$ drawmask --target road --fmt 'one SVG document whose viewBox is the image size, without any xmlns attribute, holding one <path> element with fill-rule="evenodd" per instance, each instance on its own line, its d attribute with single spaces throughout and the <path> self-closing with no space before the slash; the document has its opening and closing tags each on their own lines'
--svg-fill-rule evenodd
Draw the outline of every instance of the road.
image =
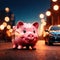
<svg viewBox="0 0 60 60">
<path fill-rule="evenodd" d="M 9 43 L 0 43 L 0 60 L 60 60 L 60 46 L 58 45 L 51 46 L 47 46 L 44 44 L 44 40 L 39 40 L 36 45 L 37 49 L 35 50 L 14 50 L 12 49 L 12 45 L 9 41 Z"/>
</svg>

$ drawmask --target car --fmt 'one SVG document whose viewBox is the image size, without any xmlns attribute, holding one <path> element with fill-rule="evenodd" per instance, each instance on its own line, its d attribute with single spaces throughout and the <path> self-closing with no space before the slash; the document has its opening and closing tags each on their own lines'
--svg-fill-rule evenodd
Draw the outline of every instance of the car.
<svg viewBox="0 0 60 60">
<path fill-rule="evenodd" d="M 46 46 L 47 45 L 53 45 L 53 43 L 60 43 L 60 25 L 53 25 L 55 26 L 50 26 L 49 29 L 45 30 L 45 36 L 44 37 Z"/>
</svg>

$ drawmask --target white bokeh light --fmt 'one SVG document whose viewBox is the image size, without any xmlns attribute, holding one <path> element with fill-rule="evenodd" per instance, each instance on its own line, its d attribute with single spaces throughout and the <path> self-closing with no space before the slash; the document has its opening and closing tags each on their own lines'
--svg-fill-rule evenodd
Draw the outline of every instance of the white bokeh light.
<svg viewBox="0 0 60 60">
<path fill-rule="evenodd" d="M 1 25 L 0 28 L 2 30 L 4 30 L 5 26 L 4 28 L 4 25 Z"/>
<path fill-rule="evenodd" d="M 44 18 L 44 14 L 40 14 L 39 16 L 42 20 Z"/>
<path fill-rule="evenodd" d="M 53 2 L 57 2 L 57 0 L 52 0 Z"/>
<path fill-rule="evenodd" d="M 58 5 L 54 5 L 53 8 L 55 11 L 59 10 L 59 6 Z"/>
<path fill-rule="evenodd" d="M 50 10 L 49 12 L 48 10 L 46 13 L 46 16 L 50 16 L 51 14 Z"/>
</svg>

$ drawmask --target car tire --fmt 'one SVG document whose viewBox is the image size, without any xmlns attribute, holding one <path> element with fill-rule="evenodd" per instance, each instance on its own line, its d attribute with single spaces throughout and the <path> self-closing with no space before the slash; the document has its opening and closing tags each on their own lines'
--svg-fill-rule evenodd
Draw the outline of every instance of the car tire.
<svg viewBox="0 0 60 60">
<path fill-rule="evenodd" d="M 45 41 L 45 45 L 48 45 L 47 41 L 46 43 Z"/>
<path fill-rule="evenodd" d="M 48 40 L 48 45 L 51 46 L 53 45 L 53 43 L 49 41 Z"/>
</svg>

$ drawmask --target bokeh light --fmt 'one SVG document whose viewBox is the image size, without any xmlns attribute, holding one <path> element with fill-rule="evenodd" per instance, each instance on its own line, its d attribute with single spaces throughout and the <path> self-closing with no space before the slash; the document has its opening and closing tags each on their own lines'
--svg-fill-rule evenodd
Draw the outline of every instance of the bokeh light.
<svg viewBox="0 0 60 60">
<path fill-rule="evenodd" d="M 7 25 L 6 21 L 5 23 L 4 21 L 2 25 L 4 25 L 5 28 Z"/>
<path fill-rule="evenodd" d="M 12 29 L 8 30 L 11 32 L 14 30 Z"/>
<path fill-rule="evenodd" d="M 4 25 L 1 25 L 0 28 L 2 30 L 4 30 L 5 26 L 4 28 Z"/>
<path fill-rule="evenodd" d="M 53 8 L 55 11 L 59 10 L 59 6 L 58 5 L 54 5 Z"/>
<path fill-rule="evenodd" d="M 57 0 L 52 0 L 53 2 L 57 2 Z"/>
<path fill-rule="evenodd" d="M 41 19 L 40 31 L 40 35 L 41 37 L 44 33 L 44 28 L 46 24 L 46 23 L 45 19 Z"/>
<path fill-rule="evenodd" d="M 44 18 L 44 14 L 40 14 L 39 16 L 42 20 Z"/>
<path fill-rule="evenodd" d="M 10 19 L 7 15 L 5 18 L 6 23 L 7 21 L 8 23 Z"/>
<path fill-rule="evenodd" d="M 11 34 L 9 30 L 7 30 L 6 33 L 10 38 L 11 36 Z"/>
<path fill-rule="evenodd" d="M 51 14 L 50 10 L 49 12 L 48 10 L 46 13 L 46 16 L 50 16 Z"/>
<path fill-rule="evenodd" d="M 7 29 L 11 29 L 11 25 L 7 25 Z"/>
<path fill-rule="evenodd" d="M 5 9 L 6 12 L 9 12 L 10 10 L 7 6 Z"/>
<path fill-rule="evenodd" d="M 46 21 L 43 19 L 41 19 L 42 25 L 45 26 L 46 25 Z"/>
</svg>

